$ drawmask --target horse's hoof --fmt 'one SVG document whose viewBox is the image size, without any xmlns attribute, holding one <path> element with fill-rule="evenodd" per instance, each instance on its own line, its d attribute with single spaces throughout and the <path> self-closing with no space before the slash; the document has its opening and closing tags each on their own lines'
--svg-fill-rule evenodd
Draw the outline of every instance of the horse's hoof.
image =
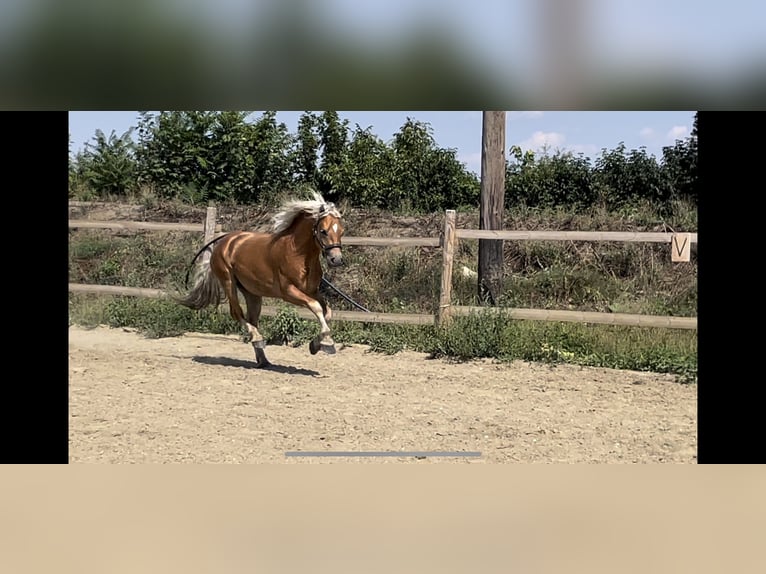
<svg viewBox="0 0 766 574">
<path fill-rule="evenodd" d="M 254 348 L 263 349 L 265 348 L 266 344 L 265 339 L 255 341 L 251 341 Z"/>
<path fill-rule="evenodd" d="M 334 344 L 321 344 L 320 347 L 322 351 L 328 354 L 334 354 L 336 353 L 336 349 Z"/>
<path fill-rule="evenodd" d="M 268 361 L 263 361 L 261 362 L 256 362 L 255 367 L 255 368 L 260 369 L 264 369 L 272 367 L 272 363 Z"/>
<path fill-rule="evenodd" d="M 309 349 L 311 354 L 314 355 L 318 353 L 319 347 L 316 342 L 312 340 L 309 345 Z"/>
</svg>

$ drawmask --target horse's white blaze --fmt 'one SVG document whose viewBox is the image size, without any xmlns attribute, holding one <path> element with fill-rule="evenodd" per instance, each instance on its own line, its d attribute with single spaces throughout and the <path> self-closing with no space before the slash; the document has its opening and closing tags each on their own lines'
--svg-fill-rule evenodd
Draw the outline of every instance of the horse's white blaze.
<svg viewBox="0 0 766 574">
<path fill-rule="evenodd" d="M 335 222 L 332 226 L 333 231 L 336 232 L 337 232 L 338 228 L 338 224 L 336 223 Z"/>
</svg>

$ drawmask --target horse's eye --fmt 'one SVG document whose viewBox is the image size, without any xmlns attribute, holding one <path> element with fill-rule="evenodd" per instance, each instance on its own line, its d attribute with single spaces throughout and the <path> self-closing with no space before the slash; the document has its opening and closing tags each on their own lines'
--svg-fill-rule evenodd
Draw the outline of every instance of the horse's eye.
<svg viewBox="0 0 766 574">
<path fill-rule="evenodd" d="M 328 233 L 326 229 L 321 229 L 321 233 L 326 236 Z"/>
</svg>

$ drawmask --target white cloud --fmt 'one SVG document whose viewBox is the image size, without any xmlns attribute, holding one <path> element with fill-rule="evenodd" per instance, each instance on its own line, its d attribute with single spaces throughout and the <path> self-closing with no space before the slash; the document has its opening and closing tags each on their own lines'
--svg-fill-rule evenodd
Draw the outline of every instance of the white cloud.
<svg viewBox="0 0 766 574">
<path fill-rule="evenodd" d="M 666 136 L 669 140 L 673 141 L 684 138 L 688 132 L 688 128 L 685 126 L 674 126 L 667 132 Z"/>
<path fill-rule="evenodd" d="M 531 137 L 523 141 L 519 144 L 522 149 L 530 149 L 533 151 L 540 151 L 544 146 L 553 149 L 561 146 L 564 142 L 566 138 L 563 134 L 556 132 L 551 132 L 535 131 Z"/>
<path fill-rule="evenodd" d="M 518 144 L 523 150 L 530 150 L 536 153 L 542 153 L 544 148 L 547 148 L 547 152 L 552 154 L 557 152 L 570 153 L 575 156 L 582 154 L 587 157 L 592 158 L 600 152 L 600 148 L 594 144 L 587 143 L 571 144 L 566 144 L 566 137 L 563 133 L 557 132 L 551 132 L 535 131 L 530 137 Z"/>
<path fill-rule="evenodd" d="M 639 135 L 643 138 L 647 139 L 651 139 L 656 136 L 654 128 L 649 127 L 644 127 L 644 128 L 640 130 Z"/>
</svg>

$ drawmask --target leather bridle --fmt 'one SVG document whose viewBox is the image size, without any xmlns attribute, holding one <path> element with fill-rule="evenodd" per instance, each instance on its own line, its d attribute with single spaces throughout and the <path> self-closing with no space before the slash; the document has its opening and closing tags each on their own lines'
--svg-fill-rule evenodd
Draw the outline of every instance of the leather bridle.
<svg viewBox="0 0 766 574">
<path fill-rule="evenodd" d="M 313 235 L 319 246 L 326 255 L 327 250 L 328 251 L 335 248 L 341 249 L 342 247 L 341 243 L 333 243 L 325 246 L 320 237 L 319 230 L 319 223 L 326 214 L 319 217 L 316 222 L 313 229 Z"/>
</svg>

